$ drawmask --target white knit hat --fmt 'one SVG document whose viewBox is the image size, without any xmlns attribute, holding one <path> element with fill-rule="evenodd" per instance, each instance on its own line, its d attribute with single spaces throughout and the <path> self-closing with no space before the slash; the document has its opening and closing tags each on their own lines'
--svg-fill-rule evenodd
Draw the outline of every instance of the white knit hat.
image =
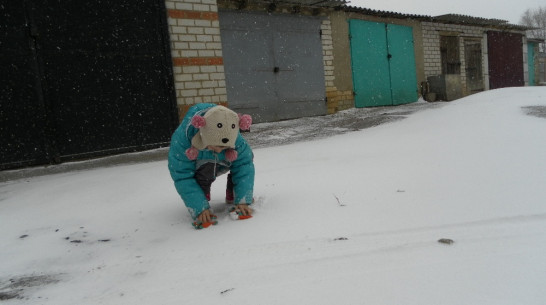
<svg viewBox="0 0 546 305">
<path fill-rule="evenodd" d="M 215 106 L 208 110 L 203 117 L 197 115 L 192 119 L 192 123 L 195 127 L 199 128 L 199 132 L 192 138 L 192 146 L 200 150 L 204 149 L 208 146 L 221 146 L 234 148 L 239 131 L 239 118 L 237 114 L 231 110 L 223 106 Z"/>
<path fill-rule="evenodd" d="M 192 117 L 191 125 L 199 129 L 198 133 L 191 139 L 192 147 L 188 148 L 185 153 L 189 160 L 194 160 L 198 157 L 199 151 L 204 149 L 208 146 L 220 146 L 229 148 L 226 152 L 226 159 L 233 162 L 237 157 L 237 152 L 234 148 L 239 133 L 239 129 L 245 130 L 249 130 L 252 123 L 252 118 L 248 115 L 239 115 L 231 110 L 223 106 L 215 106 L 211 108 L 202 116 L 199 113 Z"/>
</svg>

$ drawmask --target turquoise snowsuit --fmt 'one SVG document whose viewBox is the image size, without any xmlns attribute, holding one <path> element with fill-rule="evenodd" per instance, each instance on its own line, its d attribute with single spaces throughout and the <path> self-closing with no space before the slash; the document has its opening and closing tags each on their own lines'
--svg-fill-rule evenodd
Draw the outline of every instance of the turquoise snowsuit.
<svg viewBox="0 0 546 305">
<path fill-rule="evenodd" d="M 235 149 L 238 153 L 236 161 L 230 162 L 225 158 L 225 151 L 218 153 L 205 149 L 200 151 L 196 160 L 189 160 L 184 152 L 191 147 L 191 140 L 198 131 L 191 123 L 192 117 L 197 114 L 203 116 L 206 111 L 217 105 L 213 104 L 197 104 L 190 108 L 179 127 L 172 135 L 168 159 L 168 167 L 176 189 L 189 211 L 194 220 L 205 210 L 210 208 L 209 204 L 202 189 L 194 178 L 196 170 L 204 164 L 209 163 L 220 164 L 229 169 L 231 173 L 234 186 L 234 204 L 240 204 L 244 203 L 251 204 L 253 200 L 253 191 L 255 172 L 253 161 L 253 153 L 250 147 L 244 138 L 239 133 L 236 140 Z"/>
</svg>

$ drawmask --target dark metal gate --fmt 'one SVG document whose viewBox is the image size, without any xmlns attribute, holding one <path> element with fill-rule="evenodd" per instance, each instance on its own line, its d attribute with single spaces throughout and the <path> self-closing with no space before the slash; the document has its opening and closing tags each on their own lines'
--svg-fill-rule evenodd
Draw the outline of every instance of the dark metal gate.
<svg viewBox="0 0 546 305">
<path fill-rule="evenodd" d="M 490 85 L 490 89 L 519 86 L 524 86 L 523 53 L 523 35 L 514 33 L 490 31 L 487 33 L 488 45 L 489 77 Z"/>
<path fill-rule="evenodd" d="M 272 15 L 244 12 L 221 11 L 219 15 L 228 100 L 230 107 L 238 111 L 252 114 L 256 122 L 276 121 L 285 119 L 326 114 L 326 94 L 321 36 L 321 19 L 316 17 L 281 15 Z"/>
<path fill-rule="evenodd" d="M 0 148 L 0 169 L 146 149 L 166 144 L 177 123 L 177 119 L 164 1 L 128 0 L 90 1 L 62 0 L 47 0 L 39 1 L 7 0 L 0 5 L 0 81 L 0 134 L 2 141 Z"/>
</svg>

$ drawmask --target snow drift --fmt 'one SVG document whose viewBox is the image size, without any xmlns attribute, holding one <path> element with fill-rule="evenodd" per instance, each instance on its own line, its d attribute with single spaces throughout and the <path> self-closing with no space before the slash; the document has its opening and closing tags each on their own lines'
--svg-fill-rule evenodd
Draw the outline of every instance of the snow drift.
<svg viewBox="0 0 546 305">
<path fill-rule="evenodd" d="M 488 91 L 452 102 L 442 107 L 412 114 L 406 119 L 372 128 L 323 139 L 254 150 L 257 171 L 255 217 L 244 221 L 233 221 L 227 215 L 227 207 L 223 202 L 225 177 L 220 177 L 213 187 L 211 204 L 219 216 L 219 225 L 203 230 L 194 230 L 187 212 L 173 187 L 164 161 L 71 172 L 0 183 L 0 298 L 8 304 L 310 304 L 543 304 L 546 299 L 546 229 L 546 119 L 540 115 L 546 108 L 546 87 L 526 87 Z M 451 244 L 438 243 L 441 238 L 453 240 Z"/>
</svg>

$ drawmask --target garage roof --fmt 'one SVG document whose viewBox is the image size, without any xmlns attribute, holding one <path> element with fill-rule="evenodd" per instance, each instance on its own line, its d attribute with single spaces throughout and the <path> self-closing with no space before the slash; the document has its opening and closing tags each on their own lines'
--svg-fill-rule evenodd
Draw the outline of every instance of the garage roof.
<svg viewBox="0 0 546 305">
<path fill-rule="evenodd" d="M 329 7 L 331 8 L 344 6 L 347 2 L 346 0 L 248 0 L 248 2 L 264 3 L 268 4 L 272 3 L 276 4 L 280 4 L 295 5 L 307 7 Z"/>
<path fill-rule="evenodd" d="M 487 26 L 505 29 L 524 30 L 528 30 L 533 28 L 527 26 L 521 25 L 517 25 L 508 23 L 508 21 L 499 19 L 493 19 L 463 15 L 455 14 L 447 14 L 433 17 L 435 22 L 439 22 L 470 25 Z"/>
<path fill-rule="evenodd" d="M 343 9 L 348 12 L 353 12 L 360 13 L 366 15 L 381 17 L 385 17 L 403 19 L 431 20 L 431 22 L 433 17 L 424 15 L 418 15 L 401 13 L 388 11 L 374 10 L 372 9 L 353 6 L 345 6 Z"/>
<path fill-rule="evenodd" d="M 506 20 L 485 18 L 454 14 L 449 14 L 437 16 L 433 16 L 409 14 L 395 12 L 376 10 L 366 8 L 350 6 L 345 6 L 343 9 L 348 12 L 354 12 L 372 16 L 403 19 L 410 19 L 433 22 L 455 24 L 480 26 L 504 29 L 520 30 L 523 31 L 528 30 L 533 28 L 527 26 L 510 24 Z"/>
</svg>

